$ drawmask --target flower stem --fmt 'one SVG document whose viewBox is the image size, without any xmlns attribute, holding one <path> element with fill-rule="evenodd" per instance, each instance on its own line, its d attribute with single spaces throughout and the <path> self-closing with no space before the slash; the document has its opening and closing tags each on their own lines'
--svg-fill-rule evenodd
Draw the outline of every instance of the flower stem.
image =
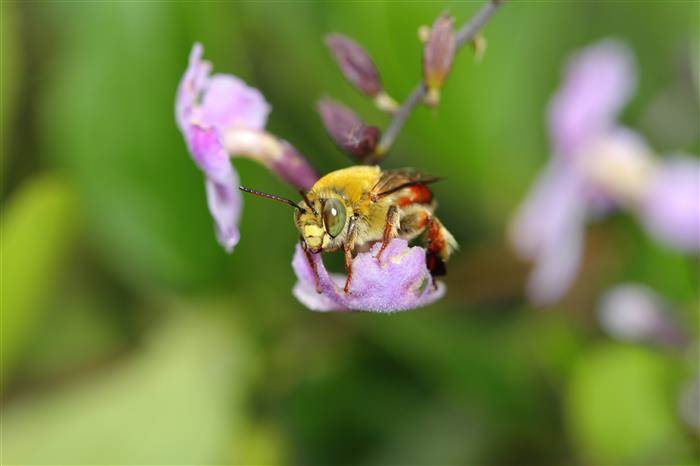
<svg viewBox="0 0 700 466">
<path fill-rule="evenodd" d="M 374 157 L 366 161 L 370 164 L 376 164 L 390 149 L 411 113 L 424 99 L 427 93 L 427 89 L 422 81 L 413 90 L 399 108 L 388 127 L 384 133 L 376 149 Z M 502 0 L 489 0 L 474 16 L 457 31 L 456 35 L 457 49 L 472 41 L 490 18 L 495 13 L 502 3 Z"/>
</svg>

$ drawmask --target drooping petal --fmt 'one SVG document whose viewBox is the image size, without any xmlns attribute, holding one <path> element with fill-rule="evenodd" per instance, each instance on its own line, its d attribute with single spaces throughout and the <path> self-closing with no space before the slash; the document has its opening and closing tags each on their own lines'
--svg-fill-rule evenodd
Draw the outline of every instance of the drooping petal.
<svg viewBox="0 0 700 466">
<path fill-rule="evenodd" d="M 655 238 L 671 247 L 682 251 L 695 252 L 700 251 L 700 160 L 689 156 L 678 156 L 667 159 L 658 170 L 651 182 L 640 209 L 640 215 L 644 224 L 648 230 Z"/>
<path fill-rule="evenodd" d="M 262 130 L 265 126 L 268 115 L 271 109 L 264 97 L 257 89 L 248 86 L 241 80 L 231 75 L 217 74 L 210 78 L 202 96 L 201 111 L 202 125 L 216 127 L 219 131 L 223 132 L 231 128 L 239 128 L 255 130 Z"/>
<path fill-rule="evenodd" d="M 636 71 L 632 52 L 623 44 L 614 40 L 604 40 L 588 47 L 573 56 L 570 60 L 565 73 L 564 82 L 550 102 L 548 113 L 549 130 L 555 154 L 559 156 L 573 157 L 582 143 L 611 127 L 622 108 L 629 100 L 636 85 Z"/>
<path fill-rule="evenodd" d="M 527 287 L 529 297 L 534 303 L 545 305 L 554 303 L 566 293 L 578 270 L 583 248 L 583 232 L 587 209 L 585 186 L 576 172 L 567 164 L 562 164 L 554 161 L 540 177 L 516 216 L 511 226 L 510 237 L 516 251 L 521 257 L 534 263 Z"/>
<path fill-rule="evenodd" d="M 205 129 L 192 124 L 188 129 L 188 147 L 195 162 L 204 173 L 206 178 L 206 185 L 207 201 L 210 212 L 215 221 L 215 227 L 218 241 L 228 253 L 232 252 L 239 239 L 238 223 L 242 208 L 242 202 L 241 195 L 238 189 L 238 177 L 231 164 L 227 154 L 220 143 L 218 135 L 214 128 Z"/>
<path fill-rule="evenodd" d="M 425 265 L 425 249 L 418 247 L 409 247 L 405 240 L 394 239 L 384 252 L 380 263 L 375 257 L 381 245 L 376 243 L 369 252 L 358 254 L 353 260 L 353 276 L 348 295 L 343 292 L 345 276 L 327 273 L 320 254 L 311 255 L 318 269 L 320 294 L 316 292 L 313 272 L 301 247 L 298 244 L 292 264 L 298 280 L 292 291 L 299 301 L 310 309 L 318 311 L 367 311 L 387 313 L 412 309 L 430 304 L 444 295 L 445 285 L 437 281 L 437 287 L 433 287 L 433 280 Z"/>
</svg>

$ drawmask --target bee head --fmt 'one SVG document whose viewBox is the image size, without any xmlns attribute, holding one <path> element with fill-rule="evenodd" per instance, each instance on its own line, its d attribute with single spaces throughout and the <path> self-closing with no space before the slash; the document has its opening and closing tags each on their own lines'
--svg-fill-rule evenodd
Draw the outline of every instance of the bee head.
<svg viewBox="0 0 700 466">
<path fill-rule="evenodd" d="M 298 204 L 286 198 L 250 189 L 251 188 L 239 187 L 242 191 L 289 205 L 295 208 L 295 223 L 306 245 L 311 251 L 316 252 L 323 250 L 335 250 L 342 245 L 346 234 L 345 226 L 348 218 L 346 205 L 341 197 L 335 193 L 331 193 L 325 196 L 314 196 L 310 199 L 306 192 L 300 192 L 304 200 Z"/>
<path fill-rule="evenodd" d="M 346 205 L 340 197 L 333 196 L 310 199 L 305 193 L 301 193 L 304 199 L 300 204 L 301 209 L 295 213 L 295 223 L 307 247 L 314 252 L 325 250 L 335 250 L 342 244 L 345 236 L 345 227 L 348 215 Z"/>
</svg>

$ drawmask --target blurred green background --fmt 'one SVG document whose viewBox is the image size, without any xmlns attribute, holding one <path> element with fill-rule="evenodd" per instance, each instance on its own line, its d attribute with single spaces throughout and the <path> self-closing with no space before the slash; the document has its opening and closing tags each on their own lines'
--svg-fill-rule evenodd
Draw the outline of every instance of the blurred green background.
<svg viewBox="0 0 700 466">
<path fill-rule="evenodd" d="M 174 94 L 193 41 L 201 41 L 217 72 L 234 73 L 262 91 L 273 107 L 268 129 L 293 143 L 322 173 L 351 164 L 327 139 L 313 106 L 317 98 L 328 95 L 354 107 L 366 120 L 385 125 L 387 120 L 344 81 L 320 39 L 328 32 L 344 32 L 366 46 L 378 65 L 387 89 L 401 99 L 419 79 L 420 45 L 415 32 L 447 7 L 461 25 L 481 2 L 249 2 L 245 3 L 93 2 L 2 2 L 2 123 L 2 463 L 7 464 L 612 464 L 697 464 L 698 432 L 682 422 L 677 401 L 683 383 L 697 374 L 697 343 L 683 350 L 618 342 L 603 333 L 596 318 L 597 299 L 610 286 L 629 279 L 650 285 L 674 304 L 675 317 L 695 342 L 698 334 L 698 262 L 652 242 L 632 219 L 620 213 L 589 226 L 584 265 L 574 288 L 554 310 L 528 307 L 522 291 L 528 267 L 515 259 L 504 239 L 506 224 L 549 154 L 543 112 L 559 81 L 564 60 L 571 51 L 603 37 L 618 37 L 634 48 L 640 68 L 640 90 L 622 120 L 644 134 L 659 152 L 698 151 L 698 2 L 510 2 L 487 24 L 487 56 L 478 64 L 466 49 L 458 57 L 437 111 L 419 109 L 409 121 L 386 165 L 415 166 L 448 178 L 435 187 L 443 220 L 463 247 L 451 262 L 447 298 L 428 308 L 396 315 L 314 313 L 302 307 L 290 294 L 295 280 L 290 263 L 297 236 L 286 208 L 246 199 L 240 244 L 230 257 L 216 243 L 200 173 L 192 163 L 173 119 Z M 245 185 L 290 196 L 295 194 L 253 161 L 235 160 Z"/>
</svg>

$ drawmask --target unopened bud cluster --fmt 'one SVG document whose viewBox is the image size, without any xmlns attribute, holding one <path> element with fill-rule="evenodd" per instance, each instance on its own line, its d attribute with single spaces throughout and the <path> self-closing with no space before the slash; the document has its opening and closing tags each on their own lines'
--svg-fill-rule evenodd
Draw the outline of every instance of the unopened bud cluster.
<svg viewBox="0 0 700 466">
<path fill-rule="evenodd" d="M 325 99 L 316 106 L 329 137 L 339 148 L 362 163 L 375 163 L 383 154 L 379 144 L 381 132 L 377 126 L 365 124 L 352 110 L 338 103 Z M 393 114 L 399 112 L 400 108 L 384 89 L 376 65 L 364 48 L 355 41 L 341 34 L 332 34 L 325 37 L 325 42 L 346 80 L 365 95 L 371 98 L 375 106 L 386 113 Z M 431 107 L 438 105 L 440 91 L 450 71 L 458 45 L 454 28 L 454 19 L 444 12 L 435 21 L 431 27 L 423 26 L 419 31 L 419 38 L 423 44 L 422 69 L 422 81 L 426 92 L 425 97 L 419 102 Z"/>
</svg>

